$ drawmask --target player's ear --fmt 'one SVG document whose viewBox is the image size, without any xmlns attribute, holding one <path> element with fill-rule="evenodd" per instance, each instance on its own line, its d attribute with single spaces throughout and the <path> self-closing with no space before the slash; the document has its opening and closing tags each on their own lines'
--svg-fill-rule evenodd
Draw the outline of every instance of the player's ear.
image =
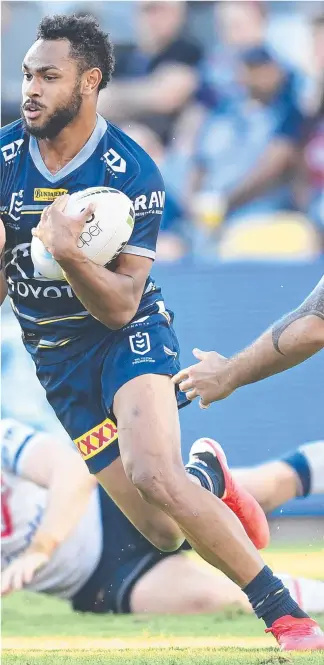
<svg viewBox="0 0 324 665">
<path fill-rule="evenodd" d="M 81 93 L 85 95 L 89 95 L 93 94 L 93 92 L 97 90 L 102 78 L 102 74 L 99 68 L 93 68 L 86 71 L 83 76 L 81 87 Z"/>
</svg>

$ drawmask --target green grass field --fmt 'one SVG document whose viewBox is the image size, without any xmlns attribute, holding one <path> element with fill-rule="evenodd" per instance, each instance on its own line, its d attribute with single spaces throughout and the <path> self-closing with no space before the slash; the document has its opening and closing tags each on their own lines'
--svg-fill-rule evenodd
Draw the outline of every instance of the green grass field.
<svg viewBox="0 0 324 665">
<path fill-rule="evenodd" d="M 254 665 L 324 665 L 324 653 L 281 654 L 275 646 L 273 638 L 264 634 L 262 621 L 235 612 L 218 615 L 166 617 L 95 615 L 74 614 L 63 601 L 27 593 L 12 595 L 3 601 L 2 628 L 3 645 L 2 661 L 4 665 L 18 664 L 23 665 L 92 665 L 104 663 L 108 665 L 230 665 L 235 664 Z M 314 545 L 311 549 L 306 546 L 292 550 L 270 550 L 266 555 L 266 560 L 278 570 L 288 570 L 300 575 L 324 578 L 323 551 Z M 324 616 L 317 618 L 324 627 Z"/>
</svg>

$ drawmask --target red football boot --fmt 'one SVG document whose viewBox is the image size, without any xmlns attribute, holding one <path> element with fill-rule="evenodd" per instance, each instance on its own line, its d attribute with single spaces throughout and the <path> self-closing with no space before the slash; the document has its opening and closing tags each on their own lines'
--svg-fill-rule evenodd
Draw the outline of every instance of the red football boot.
<svg viewBox="0 0 324 665">
<path fill-rule="evenodd" d="M 270 632 L 274 635 L 282 651 L 295 651 L 318 650 L 324 650 L 324 634 L 319 625 L 313 620 L 309 618 L 295 618 L 289 615 L 286 615 L 276 620 L 273 624 L 271 628 L 266 629 L 266 633 Z"/>
<path fill-rule="evenodd" d="M 191 447 L 189 458 L 189 465 L 198 461 L 205 466 L 213 468 L 213 464 L 217 458 L 223 472 L 225 483 L 225 491 L 221 499 L 238 517 L 250 539 L 258 549 L 263 549 L 269 544 L 270 536 L 268 523 L 265 515 L 262 509 L 255 499 L 243 488 L 235 481 L 228 467 L 226 456 L 220 444 L 212 439 L 206 438 L 200 438 Z"/>
</svg>

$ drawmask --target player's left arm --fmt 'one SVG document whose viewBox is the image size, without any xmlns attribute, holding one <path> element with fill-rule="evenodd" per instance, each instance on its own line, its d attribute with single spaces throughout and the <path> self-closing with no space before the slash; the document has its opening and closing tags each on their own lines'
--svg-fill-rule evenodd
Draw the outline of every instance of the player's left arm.
<svg viewBox="0 0 324 665">
<path fill-rule="evenodd" d="M 89 474 L 87 467 L 74 449 L 67 444 L 56 440 L 50 435 L 43 433 L 34 433 L 27 436 L 10 463 L 10 449 L 3 457 L 11 467 L 10 471 L 38 485 L 48 489 L 48 496 L 46 508 L 41 522 L 34 534 L 28 548 L 19 556 L 2 572 L 1 593 L 6 594 L 19 589 L 30 582 L 39 568 L 47 564 L 57 547 L 62 544 L 79 522 L 88 504 L 91 494 L 96 484 L 95 478 Z"/>
</svg>

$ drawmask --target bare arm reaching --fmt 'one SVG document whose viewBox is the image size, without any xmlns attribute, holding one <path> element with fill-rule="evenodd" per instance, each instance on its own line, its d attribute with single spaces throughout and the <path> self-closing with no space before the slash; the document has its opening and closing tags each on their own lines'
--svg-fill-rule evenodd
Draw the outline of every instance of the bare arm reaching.
<svg viewBox="0 0 324 665">
<path fill-rule="evenodd" d="M 215 352 L 204 352 L 194 349 L 194 355 L 202 362 L 181 371 L 174 377 L 174 381 L 180 384 L 181 390 L 185 391 L 189 399 L 193 399 L 197 396 L 201 396 L 201 405 L 206 407 L 211 403 L 225 398 L 240 386 L 259 381 L 274 374 L 284 371 L 302 362 L 324 348 L 324 275 L 313 291 L 297 309 L 283 317 L 246 349 L 228 359 Z"/>
</svg>

